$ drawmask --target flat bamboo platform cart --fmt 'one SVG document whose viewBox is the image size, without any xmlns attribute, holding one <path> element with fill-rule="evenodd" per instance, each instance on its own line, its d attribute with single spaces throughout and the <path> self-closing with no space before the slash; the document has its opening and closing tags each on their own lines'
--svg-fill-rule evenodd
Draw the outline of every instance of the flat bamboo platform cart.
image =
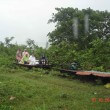
<svg viewBox="0 0 110 110">
<path fill-rule="evenodd" d="M 60 69 L 60 72 L 63 73 L 63 72 L 70 73 L 72 75 L 86 76 L 92 76 L 104 78 L 110 78 L 110 72 L 106 72 L 94 71 L 86 71 L 74 70 Z"/>
<path fill-rule="evenodd" d="M 35 65 L 23 64 L 16 63 L 16 65 L 23 67 L 26 67 L 30 69 L 34 67 L 35 68 L 40 68 L 47 69 L 51 69 L 52 65 L 48 64 L 37 64 Z"/>
</svg>

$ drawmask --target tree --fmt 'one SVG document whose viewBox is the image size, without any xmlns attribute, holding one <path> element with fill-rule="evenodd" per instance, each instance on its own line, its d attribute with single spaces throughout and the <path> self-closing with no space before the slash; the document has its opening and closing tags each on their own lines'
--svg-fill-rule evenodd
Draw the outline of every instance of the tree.
<svg viewBox="0 0 110 110">
<path fill-rule="evenodd" d="M 9 47 L 10 46 L 10 42 L 15 38 L 13 37 L 8 38 L 10 37 L 6 37 L 5 39 L 5 43 L 6 47 Z"/>
<path fill-rule="evenodd" d="M 66 41 L 68 43 L 73 43 L 73 42 L 77 43 L 80 49 L 84 49 L 89 48 L 91 47 L 90 42 L 98 38 L 105 40 L 109 39 L 110 35 L 110 13 L 106 11 L 95 11 L 89 8 L 87 9 L 78 10 L 76 7 L 76 9 L 72 8 L 56 8 L 57 13 L 53 13 L 52 19 L 49 20 L 48 23 L 56 23 L 56 27 L 53 31 L 48 33 L 49 39 L 49 41 L 53 44 L 57 44 L 63 41 Z"/>
<path fill-rule="evenodd" d="M 57 45 L 53 45 L 50 47 L 49 48 L 47 52 L 47 56 L 48 56 L 50 62 L 59 66 L 59 64 L 68 64 L 69 62 L 69 64 L 76 60 L 76 56 L 77 52 L 76 53 L 77 47 L 77 45 L 75 44 L 68 44 L 64 41 L 63 41 Z"/>
<path fill-rule="evenodd" d="M 110 44 L 110 39 L 106 41 L 103 41 L 103 39 L 98 38 L 94 40 L 91 42 L 91 46 L 92 45 L 90 49 L 83 50 L 78 52 L 78 56 L 77 57 L 78 63 L 79 61 L 83 69 L 90 70 L 97 70 L 102 71 L 106 71 L 110 68 L 109 64 L 110 66 L 110 50 L 109 52 Z"/>
<path fill-rule="evenodd" d="M 39 48 L 38 47 L 35 42 L 35 41 L 31 39 L 27 39 L 27 41 L 26 42 L 29 48 L 34 50 L 35 48 Z"/>
</svg>

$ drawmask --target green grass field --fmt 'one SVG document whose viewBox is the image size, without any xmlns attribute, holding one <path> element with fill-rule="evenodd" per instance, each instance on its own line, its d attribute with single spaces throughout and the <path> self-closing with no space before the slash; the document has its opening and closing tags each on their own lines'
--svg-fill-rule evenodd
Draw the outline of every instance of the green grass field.
<svg viewBox="0 0 110 110">
<path fill-rule="evenodd" d="M 38 69 L 34 70 L 21 70 L 23 69 L 17 70 L 10 70 L 6 69 L 8 70 L 0 70 L 0 110 L 110 110 L 110 101 L 108 102 L 107 102 L 106 98 L 110 98 L 110 89 L 106 89 L 103 85 L 97 85 L 92 83 L 84 82 L 81 81 L 77 79 L 73 79 L 69 77 L 64 78 L 57 75 L 57 74 L 61 74 L 59 72 L 51 71 L 50 70 L 49 74 L 45 74 L 45 70 Z M 96 101 L 92 101 L 92 98 L 96 98 Z M 101 98 L 104 100 L 99 100 L 99 98 Z"/>
</svg>

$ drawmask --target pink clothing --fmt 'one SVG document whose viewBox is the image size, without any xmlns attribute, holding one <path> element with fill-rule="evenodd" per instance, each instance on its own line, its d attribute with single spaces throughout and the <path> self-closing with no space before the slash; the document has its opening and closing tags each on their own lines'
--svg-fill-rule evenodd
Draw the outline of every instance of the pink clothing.
<svg viewBox="0 0 110 110">
<path fill-rule="evenodd" d="M 21 61 L 22 57 L 22 52 L 18 50 L 16 54 L 16 59 L 18 62 Z"/>
</svg>

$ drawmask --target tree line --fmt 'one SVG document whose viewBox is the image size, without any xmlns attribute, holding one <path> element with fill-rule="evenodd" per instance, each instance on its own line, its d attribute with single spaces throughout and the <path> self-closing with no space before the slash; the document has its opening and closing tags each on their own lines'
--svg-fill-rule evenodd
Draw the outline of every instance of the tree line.
<svg viewBox="0 0 110 110">
<path fill-rule="evenodd" d="M 24 49 L 27 48 L 30 53 L 34 51 L 35 55 L 39 58 L 40 58 L 41 54 L 44 53 L 48 59 L 51 64 L 55 64 L 55 66 L 60 67 L 60 64 L 70 64 L 75 61 L 79 63 L 80 65 L 80 69 L 85 70 L 93 70 L 106 71 L 110 71 L 110 12 L 106 11 L 92 10 L 94 9 L 89 8 L 80 10 L 76 8 L 75 9 L 70 7 L 66 8 L 56 8 L 56 13 L 53 13 L 51 19 L 49 19 L 48 23 L 54 23 L 56 24 L 55 29 L 51 32 L 48 33 L 48 36 L 50 44 L 49 48 L 43 48 L 38 46 L 34 40 L 30 39 L 27 40 L 25 45 L 18 45 L 17 43 L 13 44 L 10 42 L 15 38 L 13 37 L 7 37 L 5 38 L 5 42 L 0 42 L 0 66 L 13 67 L 13 60 L 14 62 L 16 52 L 18 48 Z"/>
<path fill-rule="evenodd" d="M 34 54 L 37 58 L 38 60 L 41 56 L 43 52 L 44 54 L 45 50 L 45 49 L 41 47 L 39 47 L 35 41 L 31 39 L 27 39 L 25 44 L 22 44 L 20 45 L 16 43 L 12 43 L 12 39 L 13 41 L 14 37 L 6 37 L 4 42 L 1 41 L 0 44 L 0 67 L 7 68 L 11 68 L 15 67 L 15 64 L 14 64 L 16 61 L 16 53 L 18 49 L 22 49 L 20 50 L 24 51 L 24 49 L 27 49 L 30 54 Z"/>
<path fill-rule="evenodd" d="M 49 58 L 54 62 L 57 64 L 62 63 L 71 63 L 75 61 L 79 62 L 81 66 L 82 69 L 88 70 L 92 70 L 109 71 L 110 65 L 110 12 L 106 11 L 92 10 L 94 9 L 89 8 L 80 10 L 76 8 L 75 9 L 73 8 L 67 7 L 69 8 L 56 8 L 56 13 L 54 13 L 52 14 L 52 18 L 47 22 L 50 23 L 54 23 L 56 24 L 55 28 L 56 29 L 51 32 L 48 33 L 49 40 L 51 44 L 50 48 L 48 50 L 50 54 Z"/>
</svg>

